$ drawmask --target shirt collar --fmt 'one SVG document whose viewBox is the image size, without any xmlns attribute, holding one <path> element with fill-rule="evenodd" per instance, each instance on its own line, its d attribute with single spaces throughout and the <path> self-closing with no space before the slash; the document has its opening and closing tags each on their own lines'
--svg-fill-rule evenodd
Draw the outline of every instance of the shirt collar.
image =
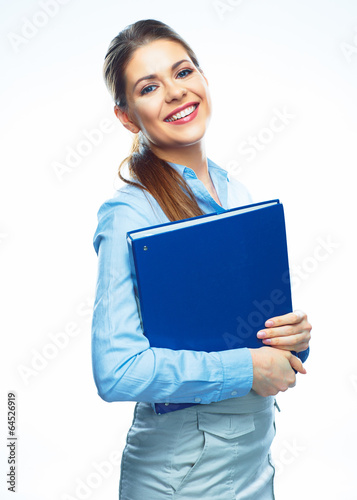
<svg viewBox="0 0 357 500">
<path fill-rule="evenodd" d="M 228 172 L 224 169 L 220 167 L 210 159 L 208 158 L 207 157 L 208 170 L 210 174 L 216 175 L 229 182 Z M 184 178 L 184 174 L 188 175 L 189 176 L 193 176 L 192 174 L 196 175 L 195 174 L 194 170 L 184 165 L 179 164 L 171 162 L 167 162 L 180 173 Z"/>
</svg>

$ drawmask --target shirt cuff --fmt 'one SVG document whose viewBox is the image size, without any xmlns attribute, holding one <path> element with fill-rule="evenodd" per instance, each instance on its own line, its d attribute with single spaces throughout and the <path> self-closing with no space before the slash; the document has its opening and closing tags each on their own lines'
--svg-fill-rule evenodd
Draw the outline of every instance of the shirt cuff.
<svg viewBox="0 0 357 500">
<path fill-rule="evenodd" d="M 218 352 L 221 361 L 223 373 L 223 385 L 220 397 L 220 400 L 244 396 L 250 392 L 253 382 L 253 366 L 252 357 L 249 348 L 241 348 L 239 349 L 234 349 Z"/>
</svg>

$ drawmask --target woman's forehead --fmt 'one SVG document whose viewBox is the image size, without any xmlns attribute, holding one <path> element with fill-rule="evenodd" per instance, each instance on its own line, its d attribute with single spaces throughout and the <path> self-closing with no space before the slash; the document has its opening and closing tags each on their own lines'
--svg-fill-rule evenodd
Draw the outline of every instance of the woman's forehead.
<svg viewBox="0 0 357 500">
<path fill-rule="evenodd" d="M 136 49 L 126 69 L 126 77 L 128 83 L 134 85 L 139 78 L 153 74 L 158 74 L 171 70 L 173 64 L 174 64 L 181 60 L 187 60 L 192 62 L 185 48 L 178 42 L 165 39 L 150 42 Z"/>
</svg>

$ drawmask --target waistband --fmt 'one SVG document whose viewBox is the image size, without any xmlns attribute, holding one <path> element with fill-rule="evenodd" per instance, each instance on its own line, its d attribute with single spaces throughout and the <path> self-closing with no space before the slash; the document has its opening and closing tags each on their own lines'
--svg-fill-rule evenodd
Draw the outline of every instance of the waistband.
<svg viewBox="0 0 357 500">
<path fill-rule="evenodd" d="M 274 396 L 265 397 L 258 395 L 255 391 L 251 390 L 247 395 L 241 397 L 225 399 L 218 402 L 214 402 L 207 404 L 198 404 L 177 410 L 180 412 L 196 412 L 219 413 L 229 413 L 233 414 L 238 413 L 252 413 L 260 411 L 273 406 L 275 400 Z"/>
<path fill-rule="evenodd" d="M 274 397 L 272 396 L 265 397 L 258 395 L 255 391 L 251 390 L 246 396 L 236 398 L 232 398 L 208 404 L 201 404 L 187 408 L 187 411 L 195 411 L 195 409 L 200 412 L 219 413 L 251 413 L 261 411 L 274 405 Z"/>
</svg>

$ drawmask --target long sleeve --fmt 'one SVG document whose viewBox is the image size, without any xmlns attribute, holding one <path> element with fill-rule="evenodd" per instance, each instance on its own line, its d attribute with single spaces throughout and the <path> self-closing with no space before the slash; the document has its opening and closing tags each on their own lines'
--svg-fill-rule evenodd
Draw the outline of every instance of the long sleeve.
<svg viewBox="0 0 357 500">
<path fill-rule="evenodd" d="M 134 293 L 126 236 L 128 231 L 152 225 L 153 220 L 147 207 L 133 197 L 129 200 L 124 196 L 118 196 L 102 204 L 98 213 L 98 224 L 94 237 L 93 244 L 98 256 L 98 269 L 92 325 L 92 360 L 94 379 L 99 395 L 106 401 L 144 401 L 154 403 L 208 403 L 245 395 L 251 390 L 253 379 L 253 371 L 251 354 L 247 348 L 208 353 L 206 352 L 152 348 L 142 331 Z"/>
</svg>

